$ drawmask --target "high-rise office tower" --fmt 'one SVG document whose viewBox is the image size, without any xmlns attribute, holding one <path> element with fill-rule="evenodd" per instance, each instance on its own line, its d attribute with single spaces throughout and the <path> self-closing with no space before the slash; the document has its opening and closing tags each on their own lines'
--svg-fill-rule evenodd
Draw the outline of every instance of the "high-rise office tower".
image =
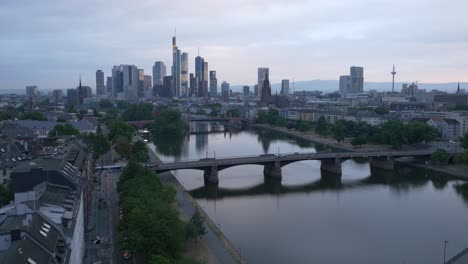
<svg viewBox="0 0 468 264">
<path fill-rule="evenodd" d="M 171 77 L 173 76 L 167 76 L 163 77 L 163 79 L 162 92 L 158 95 L 161 97 L 171 98 L 174 97 L 174 89 L 175 91 L 174 83 L 174 79 Z"/>
<path fill-rule="evenodd" d="M 167 76 L 166 75 L 166 65 L 161 61 L 156 61 L 153 67 L 153 85 L 162 85 L 163 83 L 163 77 Z"/>
<path fill-rule="evenodd" d="M 263 84 L 265 79 L 268 74 L 269 76 L 269 68 L 265 67 L 261 67 L 259 68 L 258 69 L 258 92 L 259 92 L 258 96 L 262 97 L 263 88 Z"/>
<path fill-rule="evenodd" d="M 63 91 L 60 89 L 55 89 L 57 90 L 53 90 L 53 98 L 55 103 L 61 102 L 63 97 Z"/>
<path fill-rule="evenodd" d="M 123 80 L 123 65 L 118 65 L 112 67 L 112 96 L 115 98 L 122 98 L 124 97 Z"/>
<path fill-rule="evenodd" d="M 203 97 L 207 97 L 208 95 L 209 79 L 208 62 L 204 61 L 203 66 L 203 93 L 204 91 Z"/>
<path fill-rule="evenodd" d="M 213 97 L 217 96 L 217 82 L 216 71 L 211 71 L 209 72 L 210 78 L 210 85 L 209 94 L 212 98 Z"/>
<path fill-rule="evenodd" d="M 191 73 L 190 76 L 190 89 L 189 96 L 192 97 L 197 97 L 198 95 L 199 78 L 194 75 L 196 74 Z"/>
<path fill-rule="evenodd" d="M 107 93 L 108 95 L 112 95 L 112 76 L 108 77 L 107 78 L 106 85 Z"/>
<path fill-rule="evenodd" d="M 34 97 L 38 95 L 38 91 L 37 86 L 33 85 L 31 86 L 26 86 L 26 96 L 29 97 Z"/>
<path fill-rule="evenodd" d="M 271 86 L 269 80 L 269 76 L 268 71 L 265 76 L 265 78 L 263 82 L 261 94 L 261 102 L 264 103 L 268 103 L 269 100 L 271 96 Z"/>
<path fill-rule="evenodd" d="M 259 96 L 259 87 L 257 83 L 255 86 L 254 84 L 254 94 L 255 96 Z"/>
<path fill-rule="evenodd" d="M 180 97 L 181 95 L 181 50 L 177 48 L 176 39 L 175 35 L 172 39 L 173 59 L 173 64 L 171 69 L 171 73 L 173 78 L 175 94 L 174 96 L 176 97 Z"/>
<path fill-rule="evenodd" d="M 144 75 L 144 96 L 147 97 L 151 97 L 152 80 L 152 76 L 148 75 Z"/>
<path fill-rule="evenodd" d="M 104 72 L 101 70 L 97 70 L 96 73 L 96 94 L 97 96 L 101 96 L 105 94 L 106 93 L 104 83 Z"/>
<path fill-rule="evenodd" d="M 346 98 L 351 89 L 351 77 L 348 75 L 342 75 L 344 76 L 340 76 L 339 83 L 339 90 L 342 98 Z"/>
<path fill-rule="evenodd" d="M 204 60 L 202 57 L 198 56 L 196 57 L 195 58 L 195 77 L 197 77 L 199 82 L 198 86 L 197 95 L 199 97 L 203 97 L 205 96 L 204 91 Z"/>
<path fill-rule="evenodd" d="M 188 66 L 189 68 L 188 61 L 188 53 L 184 52 L 181 56 L 181 92 L 180 96 L 182 97 L 186 97 L 188 96 L 189 84 L 189 79 Z"/>
<path fill-rule="evenodd" d="M 79 102 L 78 92 L 77 89 L 67 89 L 67 107 L 70 108 L 71 108 L 78 104 Z"/>
<path fill-rule="evenodd" d="M 250 89 L 249 86 L 243 86 L 243 96 L 249 96 L 250 91 L 248 90 Z"/>
<path fill-rule="evenodd" d="M 140 76 L 140 72 L 135 65 L 119 65 L 113 67 L 112 72 L 112 78 L 113 82 L 112 84 L 114 97 L 119 98 L 124 98 L 130 100 L 136 100 L 138 97 L 138 93 Z M 144 79 L 144 73 L 141 78 Z"/>
<path fill-rule="evenodd" d="M 285 95 L 285 96 L 289 95 L 290 91 L 289 80 L 287 79 L 283 79 L 285 80 L 282 80 L 281 92 L 280 93 L 281 95 Z"/>
<path fill-rule="evenodd" d="M 140 98 L 144 97 L 144 69 L 138 69 L 138 88 L 137 90 L 138 98 Z"/>
<path fill-rule="evenodd" d="M 228 100 L 230 91 L 230 84 L 225 81 L 223 81 L 221 85 L 221 89 L 223 100 L 226 101 Z"/>
<path fill-rule="evenodd" d="M 363 67 L 352 66 L 350 69 L 351 87 L 351 93 L 361 93 L 363 92 L 364 78 L 363 71 Z"/>
</svg>

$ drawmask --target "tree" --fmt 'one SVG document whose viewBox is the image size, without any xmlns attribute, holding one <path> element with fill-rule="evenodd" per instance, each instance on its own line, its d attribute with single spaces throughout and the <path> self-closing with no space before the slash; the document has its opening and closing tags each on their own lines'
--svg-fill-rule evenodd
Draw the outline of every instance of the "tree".
<svg viewBox="0 0 468 264">
<path fill-rule="evenodd" d="M 139 140 L 133 144 L 132 151 L 132 159 L 142 163 L 145 163 L 149 161 L 148 149 L 143 141 Z"/>
<path fill-rule="evenodd" d="M 153 118 L 153 105 L 148 103 L 141 103 L 139 104 L 132 104 L 127 106 L 125 110 L 122 114 L 122 119 L 126 121 L 150 120 L 154 119 Z"/>
<path fill-rule="evenodd" d="M 383 107 L 378 107 L 374 109 L 374 112 L 379 115 L 384 115 L 389 113 L 389 110 Z"/>
<path fill-rule="evenodd" d="M 101 101 L 100 99 L 99 106 L 100 108 L 104 108 L 105 109 L 109 108 L 113 108 L 114 106 L 112 102 L 108 99 L 102 99 Z"/>
<path fill-rule="evenodd" d="M 240 110 L 238 109 L 229 109 L 227 112 L 227 116 L 230 117 L 240 117 Z"/>
<path fill-rule="evenodd" d="M 301 132 L 305 132 L 310 130 L 311 128 L 311 124 L 309 122 L 303 121 L 302 120 L 298 122 L 297 126 L 297 130 Z"/>
<path fill-rule="evenodd" d="M 345 127 L 344 123 L 340 121 L 337 121 L 333 127 L 332 131 L 333 135 L 333 138 L 339 143 L 345 139 Z"/>
<path fill-rule="evenodd" d="M 125 215 L 123 219 L 119 224 L 119 232 L 124 233 L 127 237 L 128 250 L 146 255 L 146 256 L 151 257 L 152 263 L 177 263 L 183 249 L 185 241 L 185 225 L 181 220 L 173 204 L 175 200 L 176 191 L 170 186 L 163 184 L 153 171 L 145 168 L 131 159 L 124 169 L 120 177 L 117 188 L 120 195 L 121 208 Z"/>
<path fill-rule="evenodd" d="M 87 144 L 88 144 L 93 151 L 95 155 L 95 157 L 97 157 L 109 151 L 111 146 L 106 135 L 103 134 L 98 131 L 96 134 L 92 133 L 85 135 L 85 140 Z"/>
<path fill-rule="evenodd" d="M 468 133 L 465 133 L 463 137 L 461 139 L 461 147 L 465 149 L 468 149 Z"/>
<path fill-rule="evenodd" d="M 316 133 L 322 136 L 325 136 L 327 134 L 328 130 L 328 124 L 324 116 L 321 116 L 317 122 L 317 124 L 315 130 Z"/>
<path fill-rule="evenodd" d="M 48 120 L 46 116 L 40 112 L 24 112 L 26 113 L 22 113 L 19 117 L 20 120 L 33 120 L 42 121 L 46 121 Z"/>
<path fill-rule="evenodd" d="M 120 137 L 124 137 L 128 142 L 131 141 L 134 132 L 134 128 L 130 125 L 127 124 L 120 119 L 115 119 L 111 124 L 109 128 L 109 139 L 114 142 L 116 138 Z"/>
<path fill-rule="evenodd" d="M 51 137 L 58 136 L 62 136 L 79 135 L 80 133 L 80 131 L 78 130 L 70 124 L 66 124 L 62 125 L 60 124 L 56 124 L 53 129 L 49 132 L 48 136 Z"/>
<path fill-rule="evenodd" d="M 61 116 L 57 118 L 56 121 L 57 122 L 61 123 L 65 123 L 66 121 L 67 120 L 63 117 Z"/>
<path fill-rule="evenodd" d="M 367 143 L 367 138 L 363 137 L 356 137 L 351 140 L 351 144 L 354 146 L 359 146 L 363 145 Z"/>
<path fill-rule="evenodd" d="M 0 112 L 0 121 L 7 120 L 11 119 L 12 117 L 13 116 L 6 112 Z"/>
<path fill-rule="evenodd" d="M 160 111 L 156 118 L 153 124 L 153 132 L 158 136 L 182 136 L 185 132 L 185 125 L 181 118 L 180 112 L 176 110 L 167 108 Z"/>
<path fill-rule="evenodd" d="M 122 136 L 117 136 L 119 137 L 114 138 L 113 143 L 114 141 L 114 150 L 121 156 L 119 157 L 127 158 L 127 159 L 131 157 L 132 153 L 132 150 L 133 146 L 126 137 Z"/>
<path fill-rule="evenodd" d="M 449 157 L 447 151 L 446 151 L 443 149 L 438 149 L 432 154 L 431 159 L 438 162 L 443 163 L 447 161 Z"/>
<path fill-rule="evenodd" d="M 461 163 L 463 163 L 468 164 L 468 149 L 465 149 L 463 153 L 458 154 L 456 157 L 456 162 Z"/>
<path fill-rule="evenodd" d="M 186 226 L 186 238 L 189 239 L 194 239 L 196 240 L 201 237 L 205 235 L 207 231 L 206 230 L 204 224 L 204 219 L 197 208 L 193 215 L 192 216 L 189 223 Z"/>
</svg>

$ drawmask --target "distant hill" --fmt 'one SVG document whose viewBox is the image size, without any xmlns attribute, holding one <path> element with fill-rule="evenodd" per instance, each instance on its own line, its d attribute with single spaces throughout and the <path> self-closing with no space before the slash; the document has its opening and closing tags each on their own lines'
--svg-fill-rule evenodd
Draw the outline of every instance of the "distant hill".
<svg viewBox="0 0 468 264">
<path fill-rule="evenodd" d="M 328 92 L 338 91 L 339 87 L 339 81 L 335 80 L 312 80 L 308 81 L 298 81 L 294 83 L 295 91 L 300 91 L 304 90 L 309 91 L 317 90 L 321 91 Z M 418 88 L 427 90 L 425 91 L 437 90 L 451 92 L 455 92 L 457 88 L 458 83 L 418 83 Z M 391 91 L 392 87 L 392 82 L 364 82 L 364 90 L 367 91 L 371 90 L 384 91 Z M 281 83 L 276 83 L 272 85 L 272 91 L 273 95 L 276 91 L 280 92 L 281 88 Z M 401 91 L 402 84 L 406 82 L 395 82 L 395 91 L 397 92 Z M 234 85 L 230 87 L 234 91 L 242 91 L 242 85 Z M 468 90 L 468 83 L 460 83 L 460 87 Z M 290 83 L 290 89 L 292 92 L 292 83 Z M 253 92 L 253 86 L 249 88 Z"/>
</svg>

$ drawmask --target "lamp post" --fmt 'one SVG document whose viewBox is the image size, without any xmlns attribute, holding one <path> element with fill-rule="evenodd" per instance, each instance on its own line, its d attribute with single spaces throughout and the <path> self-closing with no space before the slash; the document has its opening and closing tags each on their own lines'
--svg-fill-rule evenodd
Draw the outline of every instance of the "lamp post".
<svg viewBox="0 0 468 264">
<path fill-rule="evenodd" d="M 444 240 L 444 253 L 443 264 L 447 263 L 446 262 L 446 249 L 448 241 L 446 240 Z"/>
</svg>

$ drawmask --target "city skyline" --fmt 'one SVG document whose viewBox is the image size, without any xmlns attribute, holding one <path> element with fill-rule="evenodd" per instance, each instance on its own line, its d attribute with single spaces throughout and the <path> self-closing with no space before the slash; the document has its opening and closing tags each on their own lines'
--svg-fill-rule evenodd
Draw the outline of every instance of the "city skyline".
<svg viewBox="0 0 468 264">
<path fill-rule="evenodd" d="M 189 55 L 189 72 L 194 72 L 192 63 L 198 48 L 205 59 L 210 62 L 210 68 L 217 70 L 218 79 L 237 85 L 252 85 L 256 83 L 256 72 L 258 67 L 266 66 L 272 69 L 271 83 L 279 83 L 282 79 L 309 80 L 337 80 L 352 64 L 366 68 L 366 82 L 391 82 L 389 71 L 394 63 L 399 69 L 396 82 L 418 81 L 427 83 L 466 82 L 467 63 L 458 58 L 466 57 L 467 28 L 462 11 L 468 7 L 468 3 L 458 0 L 450 5 L 442 5 L 441 1 L 416 1 L 404 4 L 406 11 L 398 16 L 390 15 L 404 5 L 402 1 L 382 1 L 378 7 L 368 0 L 343 1 L 338 4 L 321 1 L 244 1 L 242 5 L 212 1 L 203 1 L 195 3 L 155 3 L 148 1 L 130 8 L 125 2 L 118 2 L 111 8 L 104 4 L 95 4 L 87 1 L 54 4 L 50 2 L 32 3 L 26 7 L 20 1 L 1 3 L 2 15 L 0 21 L 11 26 L 0 29 L 1 51 L 0 89 L 22 89 L 32 82 L 42 89 L 65 89 L 75 86 L 80 72 L 84 83 L 93 85 L 96 69 L 103 69 L 105 76 L 110 76 L 110 65 L 131 64 L 150 72 L 155 61 L 162 61 L 168 66 L 172 65 L 172 56 L 169 41 L 177 27 L 178 46 Z M 211 13 L 206 17 L 192 15 L 208 7 Z M 30 65 L 42 65 L 26 75 L 24 71 Z M 16 13 L 22 13 L 30 19 L 22 21 Z M 113 26 L 117 17 L 119 26 Z M 82 12 L 89 14 L 84 20 Z M 301 23 L 307 18 L 310 23 Z M 428 28 L 429 24 L 438 26 Z"/>
</svg>

